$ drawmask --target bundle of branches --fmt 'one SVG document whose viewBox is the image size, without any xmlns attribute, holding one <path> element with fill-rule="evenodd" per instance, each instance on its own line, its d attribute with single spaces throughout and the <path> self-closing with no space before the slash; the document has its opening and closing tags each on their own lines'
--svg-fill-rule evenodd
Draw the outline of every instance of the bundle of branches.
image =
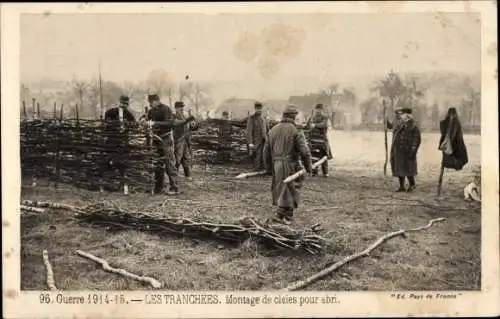
<svg viewBox="0 0 500 319">
<path fill-rule="evenodd" d="M 153 182 L 153 162 L 157 156 L 155 150 L 148 142 L 149 130 L 137 124 L 126 124 L 123 129 L 116 128 L 104 125 L 101 121 L 84 120 L 66 120 L 62 121 L 48 120 L 25 121 L 21 125 L 21 165 L 23 175 L 42 177 L 48 177 L 53 180 L 64 182 L 87 188 L 95 188 L 100 186 L 112 190 L 116 189 L 123 183 L 127 183 L 137 190 L 150 190 Z M 124 168 L 124 174 L 123 178 L 120 168 Z"/>
<path fill-rule="evenodd" d="M 177 235 L 202 238 L 213 238 L 235 244 L 240 244 L 251 238 L 259 243 L 269 248 L 290 249 L 297 251 L 303 251 L 314 254 L 322 250 L 326 240 L 315 233 L 315 229 L 303 230 L 296 230 L 284 225 L 270 224 L 266 222 L 260 222 L 248 217 L 244 218 L 233 224 L 214 222 L 202 217 L 197 220 L 184 217 L 168 217 L 162 213 L 128 212 L 116 207 L 110 207 L 100 203 L 80 209 L 76 216 L 81 220 L 89 223 L 108 226 L 110 230 L 120 230 L 131 229 L 151 232 L 161 235 L 177 234 Z"/>
</svg>

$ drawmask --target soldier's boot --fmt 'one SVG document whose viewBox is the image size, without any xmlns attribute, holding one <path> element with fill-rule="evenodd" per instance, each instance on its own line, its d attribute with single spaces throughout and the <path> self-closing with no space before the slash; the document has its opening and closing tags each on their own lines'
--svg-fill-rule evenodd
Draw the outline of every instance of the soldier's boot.
<svg viewBox="0 0 500 319">
<path fill-rule="evenodd" d="M 405 181 L 404 177 L 398 177 L 399 181 L 399 188 L 395 191 L 398 192 L 405 192 L 406 190 L 404 184 L 404 179 Z"/>
<path fill-rule="evenodd" d="M 186 180 L 191 181 L 192 181 L 191 170 L 190 166 L 188 164 L 184 164 L 183 167 L 184 173 Z"/>
<path fill-rule="evenodd" d="M 276 213 L 276 215 L 275 220 L 282 223 L 287 225 L 291 224 L 293 217 L 293 209 L 291 208 L 280 207 Z"/>
<path fill-rule="evenodd" d="M 407 192 L 413 192 L 415 190 L 416 186 L 415 180 L 413 176 L 409 176 L 408 178 L 409 184 L 409 189 L 408 187 Z"/>
<path fill-rule="evenodd" d="M 318 169 L 313 169 L 312 172 L 312 176 L 318 176 Z"/>
<path fill-rule="evenodd" d="M 329 176 L 328 169 L 328 163 L 326 162 L 322 164 L 322 169 L 323 177 L 327 177 Z"/>
</svg>

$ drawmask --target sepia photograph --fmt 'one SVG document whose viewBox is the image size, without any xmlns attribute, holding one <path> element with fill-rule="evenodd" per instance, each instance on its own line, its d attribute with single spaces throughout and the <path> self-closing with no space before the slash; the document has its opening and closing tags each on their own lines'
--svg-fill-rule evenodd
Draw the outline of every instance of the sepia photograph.
<svg viewBox="0 0 500 319">
<path fill-rule="evenodd" d="M 300 12 L 260 11 L 216 13 L 163 11 L 93 12 L 36 11 L 19 13 L 19 75 L 15 77 L 19 95 L 12 103 L 18 119 L 18 148 L 9 148 L 18 158 L 20 292 L 62 292 L 55 303 L 71 303 L 64 291 L 179 291 L 178 295 L 158 297 L 160 303 L 187 304 L 204 297 L 226 305 L 253 303 L 250 297 L 205 295 L 211 291 L 408 292 L 405 298 L 418 299 L 417 291 L 445 291 L 480 292 L 485 289 L 483 257 L 484 173 L 485 119 L 498 111 L 496 105 L 488 105 L 488 116 L 485 111 L 481 13 L 432 11 Z M 436 293 L 434 299 L 456 299 L 456 294 Z M 147 295 L 143 303 L 154 303 L 155 295 Z M 316 302 L 299 299 L 304 304 Z"/>
</svg>

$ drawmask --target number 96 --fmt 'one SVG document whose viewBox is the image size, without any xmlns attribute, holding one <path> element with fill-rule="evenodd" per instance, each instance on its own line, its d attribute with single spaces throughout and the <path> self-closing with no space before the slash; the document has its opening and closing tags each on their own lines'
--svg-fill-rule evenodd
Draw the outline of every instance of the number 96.
<svg viewBox="0 0 500 319">
<path fill-rule="evenodd" d="M 50 298 L 50 294 L 45 294 L 43 293 L 39 295 L 39 299 L 40 303 L 50 303 L 51 299 Z"/>
</svg>

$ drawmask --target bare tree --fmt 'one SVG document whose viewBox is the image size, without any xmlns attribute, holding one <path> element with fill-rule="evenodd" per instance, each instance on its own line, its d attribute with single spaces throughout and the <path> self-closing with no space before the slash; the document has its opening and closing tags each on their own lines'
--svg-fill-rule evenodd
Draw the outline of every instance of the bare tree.
<svg viewBox="0 0 500 319">
<path fill-rule="evenodd" d="M 86 81 L 75 79 L 77 78 L 73 78 L 72 82 L 73 92 L 77 95 L 80 106 L 82 106 L 84 101 L 84 98 L 86 94 L 87 89 L 89 85 Z"/>
<path fill-rule="evenodd" d="M 198 82 L 193 83 L 191 82 L 187 88 L 186 93 L 187 91 L 187 98 L 189 99 L 190 103 L 194 105 L 195 109 L 195 114 L 199 114 L 201 108 L 209 106 L 211 100 L 209 96 L 210 88 L 207 84 L 203 84 Z"/>
</svg>

